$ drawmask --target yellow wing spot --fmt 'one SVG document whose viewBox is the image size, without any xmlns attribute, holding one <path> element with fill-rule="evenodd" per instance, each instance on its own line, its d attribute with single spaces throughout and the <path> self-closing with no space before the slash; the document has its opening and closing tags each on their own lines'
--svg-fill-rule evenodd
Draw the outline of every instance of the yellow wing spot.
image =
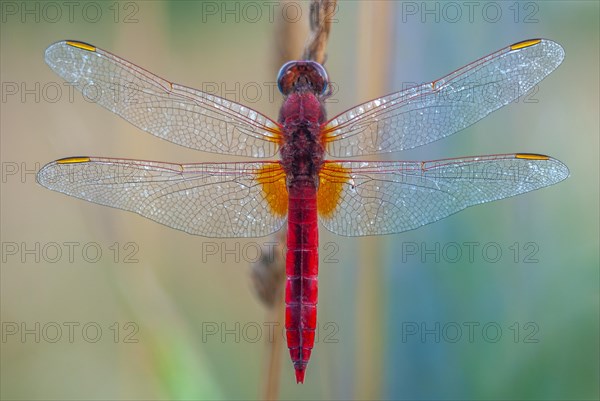
<svg viewBox="0 0 600 401">
<path fill-rule="evenodd" d="M 532 46 L 537 44 L 541 42 L 541 39 L 530 39 L 532 40 L 527 40 L 513 44 L 510 47 L 511 50 L 516 50 Z"/>
<path fill-rule="evenodd" d="M 285 173 L 279 163 L 268 163 L 257 171 L 257 180 L 259 184 L 261 184 L 264 196 L 268 203 L 272 212 L 278 216 L 284 216 L 287 214 L 288 206 L 288 198 Z"/>
<path fill-rule="evenodd" d="M 66 41 L 66 44 L 71 46 L 74 47 L 89 51 L 94 52 L 96 51 L 96 47 L 89 44 L 83 42 L 73 41 Z"/>
<path fill-rule="evenodd" d="M 70 157 L 66 158 L 60 159 L 55 162 L 58 164 L 66 164 L 83 163 L 90 162 L 90 158 L 88 157 Z"/>
<path fill-rule="evenodd" d="M 319 177 L 319 186 L 317 196 L 318 213 L 324 218 L 331 217 L 336 208 L 339 204 L 342 190 L 344 184 L 350 182 L 350 175 L 349 170 L 343 167 L 338 163 L 327 163 L 321 170 Z"/>
<path fill-rule="evenodd" d="M 519 159 L 536 160 L 549 160 L 549 157 L 545 155 L 528 153 L 517 153 L 519 154 L 515 154 L 515 158 Z"/>
<path fill-rule="evenodd" d="M 266 130 L 274 135 L 266 138 L 268 140 L 272 142 L 276 143 L 280 145 L 283 143 L 283 136 L 281 128 L 279 126 L 274 128 L 268 127 Z"/>
<path fill-rule="evenodd" d="M 324 146 L 328 145 L 326 144 L 333 141 L 339 139 L 339 138 L 333 136 L 332 133 L 338 128 L 336 127 L 335 127 L 330 124 L 326 125 L 321 131 L 321 141 Z"/>
</svg>

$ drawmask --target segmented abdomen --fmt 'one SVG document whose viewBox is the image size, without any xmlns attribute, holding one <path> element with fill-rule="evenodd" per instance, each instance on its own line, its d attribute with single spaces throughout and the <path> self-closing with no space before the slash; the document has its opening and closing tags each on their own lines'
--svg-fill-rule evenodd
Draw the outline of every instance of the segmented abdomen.
<svg viewBox="0 0 600 401">
<path fill-rule="evenodd" d="M 296 179 L 288 188 L 289 203 L 288 212 L 288 230 L 286 268 L 287 279 L 286 286 L 286 327 L 287 343 L 295 369 L 297 383 L 303 383 L 305 370 L 314 342 L 316 325 L 318 286 L 318 234 L 317 211 L 317 191 L 313 179 Z"/>
</svg>

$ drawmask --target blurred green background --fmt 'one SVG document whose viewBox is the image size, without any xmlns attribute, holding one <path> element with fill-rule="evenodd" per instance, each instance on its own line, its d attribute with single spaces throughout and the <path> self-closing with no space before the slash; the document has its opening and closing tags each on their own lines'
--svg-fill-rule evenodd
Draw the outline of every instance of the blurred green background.
<svg viewBox="0 0 600 401">
<path fill-rule="evenodd" d="M 431 159 L 490 153 L 534 152 L 552 155 L 570 166 L 571 177 L 558 185 L 529 194 L 473 208 L 412 232 L 382 237 L 344 238 L 322 231 L 318 337 L 304 385 L 296 385 L 287 350 L 281 355 L 281 399 L 599 399 L 599 2 L 470 2 L 341 2 L 334 15 L 326 66 L 337 89 L 327 108 L 332 116 L 362 101 L 438 77 L 509 44 L 528 38 L 543 37 L 558 41 L 566 50 L 565 62 L 530 96 L 506 107 L 451 138 L 392 156 L 396 159 Z M 35 183 L 34 171 L 48 161 L 67 156 L 90 155 L 182 162 L 222 160 L 220 156 L 184 149 L 144 133 L 75 93 L 70 100 L 68 88 L 43 62 L 43 50 L 61 39 L 77 39 L 102 47 L 168 79 L 196 88 L 219 88 L 218 93 L 276 118 L 281 97 L 271 92 L 278 68 L 278 22 L 284 13 L 300 32 L 299 49 L 307 30 L 307 2 L 270 3 L 256 2 L 80 2 L 71 10 L 61 2 L 1 2 L 1 237 L 1 399 L 260 399 L 271 317 L 255 296 L 248 270 L 256 248 L 275 239 L 217 240 L 186 235 L 133 214 L 88 203 L 48 191 Z"/>
</svg>

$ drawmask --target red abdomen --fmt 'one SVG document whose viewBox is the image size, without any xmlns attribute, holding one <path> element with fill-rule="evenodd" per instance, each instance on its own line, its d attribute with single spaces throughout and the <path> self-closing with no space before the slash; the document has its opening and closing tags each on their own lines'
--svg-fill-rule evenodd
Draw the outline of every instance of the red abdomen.
<svg viewBox="0 0 600 401">
<path fill-rule="evenodd" d="M 286 264 L 287 281 L 286 286 L 286 319 L 285 323 L 288 346 L 296 373 L 296 379 L 298 383 L 303 383 L 305 370 L 313 347 L 316 327 L 318 286 L 318 234 L 317 211 L 317 189 L 312 179 L 302 177 L 295 180 L 288 188 L 289 201 L 288 216 L 288 230 Z"/>
</svg>

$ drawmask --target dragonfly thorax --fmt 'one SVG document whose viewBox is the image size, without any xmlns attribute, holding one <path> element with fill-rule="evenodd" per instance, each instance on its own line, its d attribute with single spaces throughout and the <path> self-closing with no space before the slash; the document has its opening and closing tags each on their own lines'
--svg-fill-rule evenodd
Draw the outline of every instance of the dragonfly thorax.
<svg viewBox="0 0 600 401">
<path fill-rule="evenodd" d="M 321 138 L 321 127 L 326 118 L 323 105 L 315 94 L 310 92 L 301 92 L 299 93 L 292 93 L 285 99 L 281 109 L 279 121 L 282 127 L 283 135 L 283 142 L 280 149 L 282 161 L 282 166 L 288 177 L 316 177 L 322 165 L 325 151 Z"/>
</svg>

